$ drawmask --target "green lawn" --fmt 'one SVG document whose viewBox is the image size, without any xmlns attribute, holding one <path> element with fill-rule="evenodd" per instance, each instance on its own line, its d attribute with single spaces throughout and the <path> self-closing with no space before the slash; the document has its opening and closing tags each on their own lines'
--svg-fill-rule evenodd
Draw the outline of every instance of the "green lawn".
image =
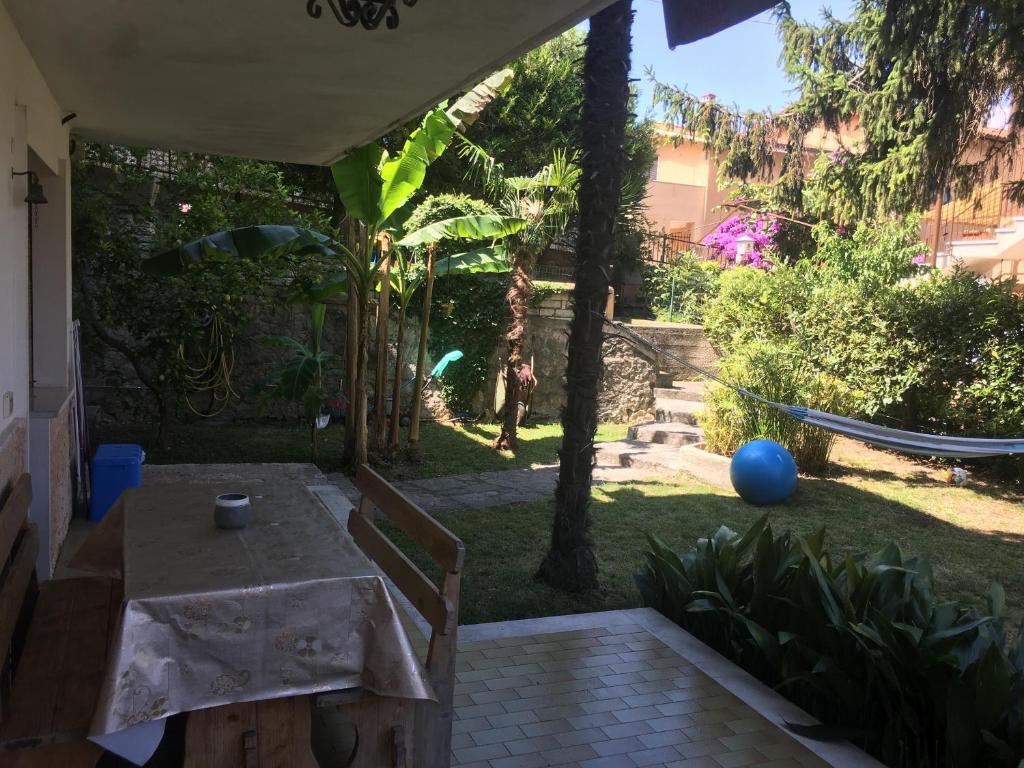
<svg viewBox="0 0 1024 768">
<path fill-rule="evenodd" d="M 102 425 L 94 437 L 94 442 L 128 442 L 143 445 L 149 463 L 310 462 L 309 430 L 295 424 L 240 424 L 221 426 L 204 423 L 173 426 L 169 447 L 162 448 L 156 445 L 156 429 L 148 425 Z M 496 470 L 524 468 L 532 465 L 557 463 L 557 453 L 561 440 L 561 426 L 557 424 L 530 425 L 519 429 L 520 446 L 516 453 L 493 451 L 490 446 L 499 434 L 499 425 L 487 423 L 449 425 L 427 422 L 421 427 L 422 462 L 410 463 L 400 459 L 378 467 L 386 476 L 396 479 L 410 479 Z M 344 431 L 338 424 L 319 431 L 320 467 L 325 471 L 339 471 Z M 598 432 L 599 442 L 625 438 L 625 425 L 600 425 Z"/>
<path fill-rule="evenodd" d="M 960 488 L 945 485 L 922 468 L 918 473 L 883 468 L 893 457 L 870 450 L 877 459 L 870 470 L 857 466 L 868 448 L 845 453 L 840 450 L 834 477 L 826 479 L 801 478 L 798 494 L 786 505 L 765 510 L 749 506 L 730 493 L 694 481 L 646 482 L 602 486 L 594 491 L 593 531 L 603 588 L 598 593 L 575 597 L 550 588 L 533 578 L 549 542 L 552 508 L 550 501 L 440 514 L 438 518 L 464 540 L 467 550 L 462 596 L 461 622 L 470 623 L 639 606 L 640 600 L 632 578 L 641 563 L 645 531 L 653 532 L 682 551 L 723 523 L 740 531 L 767 511 L 775 528 L 809 532 L 826 525 L 831 544 L 842 550 L 865 551 L 895 540 L 907 553 L 920 553 L 932 559 L 941 596 L 979 603 L 993 578 L 1003 582 L 1012 615 L 1017 620 L 1024 618 L 1024 509 L 1021 497 L 1011 490 L 979 485 Z"/>
</svg>

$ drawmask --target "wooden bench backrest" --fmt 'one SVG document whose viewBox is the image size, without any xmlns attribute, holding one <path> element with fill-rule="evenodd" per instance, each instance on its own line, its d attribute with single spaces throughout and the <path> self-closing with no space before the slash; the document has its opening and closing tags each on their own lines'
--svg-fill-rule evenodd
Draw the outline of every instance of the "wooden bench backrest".
<svg viewBox="0 0 1024 768">
<path fill-rule="evenodd" d="M 27 522 L 32 493 L 30 476 L 26 473 L 17 479 L 10 493 L 0 507 L 0 667 L 3 683 L 0 687 L 0 704 L 6 692 L 6 685 L 12 659 L 12 646 L 26 602 L 34 588 L 34 569 L 39 547 L 38 533 L 35 525 Z"/>
<path fill-rule="evenodd" d="M 457 537 L 367 466 L 358 468 L 355 484 L 362 493 L 360 504 L 349 516 L 348 529 L 356 543 L 374 560 L 432 627 L 426 663 L 427 673 L 438 699 L 437 704 L 423 701 L 417 710 L 414 743 L 415 764 L 424 768 L 449 765 L 450 758 L 460 582 L 465 554 L 464 546 Z M 440 587 L 435 585 L 372 521 L 375 508 L 427 552 L 442 572 Z"/>
</svg>

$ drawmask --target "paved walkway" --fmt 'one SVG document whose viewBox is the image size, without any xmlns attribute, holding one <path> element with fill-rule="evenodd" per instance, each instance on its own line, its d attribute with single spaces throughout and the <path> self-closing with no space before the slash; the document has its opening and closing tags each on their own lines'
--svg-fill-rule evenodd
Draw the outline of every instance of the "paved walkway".
<svg viewBox="0 0 1024 768">
<path fill-rule="evenodd" d="M 558 470 L 557 464 L 523 469 L 494 471 L 396 482 L 395 486 L 427 512 L 433 512 L 466 509 L 481 509 L 509 503 L 527 502 L 551 497 L 554 493 Z M 597 466 L 594 471 L 594 483 L 627 482 L 648 478 L 653 473 L 640 469 L 605 466 Z M 331 473 L 326 476 L 354 504 L 358 502 L 360 493 L 343 473 Z"/>
<path fill-rule="evenodd" d="M 812 742 L 787 730 L 786 723 L 812 724 L 814 719 L 651 609 L 636 609 L 460 627 L 453 735 L 453 764 L 461 768 L 532 768 L 542 766 L 569 768 L 818 768 L 883 768 L 877 761 L 843 742 Z"/>
</svg>

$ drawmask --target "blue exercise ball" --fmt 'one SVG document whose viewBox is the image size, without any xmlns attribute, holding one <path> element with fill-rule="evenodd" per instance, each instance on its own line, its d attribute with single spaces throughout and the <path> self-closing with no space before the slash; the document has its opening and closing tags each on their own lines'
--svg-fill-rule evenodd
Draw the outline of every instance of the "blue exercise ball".
<svg viewBox="0 0 1024 768">
<path fill-rule="evenodd" d="M 789 498 L 796 489 L 797 481 L 797 466 L 791 454 L 780 444 L 771 440 L 761 439 L 749 442 L 740 448 L 733 456 L 730 467 L 730 477 L 733 487 L 742 499 L 754 505 L 769 505 L 780 504 Z"/>
</svg>

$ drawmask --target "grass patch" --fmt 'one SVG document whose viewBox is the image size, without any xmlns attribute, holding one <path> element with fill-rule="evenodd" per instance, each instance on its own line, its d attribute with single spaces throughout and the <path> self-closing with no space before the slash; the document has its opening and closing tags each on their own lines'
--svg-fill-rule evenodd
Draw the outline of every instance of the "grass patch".
<svg viewBox="0 0 1024 768">
<path fill-rule="evenodd" d="M 95 442 L 138 443 L 145 449 L 148 463 L 249 463 L 274 462 L 305 463 L 310 461 L 309 430 L 299 424 L 259 424 L 255 423 L 224 425 L 199 423 L 172 427 L 168 448 L 156 445 L 156 428 L 149 425 L 103 425 L 96 430 Z M 525 468 L 535 465 L 556 463 L 562 432 L 560 424 L 530 425 L 519 429 L 519 448 L 515 453 L 495 451 L 490 447 L 500 432 L 500 425 L 487 423 L 451 425 L 428 422 L 421 426 L 422 462 L 412 463 L 400 459 L 378 468 L 391 479 L 412 479 L 497 470 Z M 340 471 L 344 432 L 342 425 L 332 425 L 319 432 L 320 468 L 326 472 Z M 600 425 L 597 437 L 598 441 L 620 440 L 626 436 L 626 425 Z"/>
<path fill-rule="evenodd" d="M 932 560 L 940 596 L 980 604 L 992 580 L 1000 580 L 1006 588 L 1009 611 L 1015 622 L 1024 618 L 1024 570 L 1020 566 L 1024 540 L 1024 521 L 1019 496 L 1004 494 L 988 486 L 954 488 L 927 477 L 915 482 L 886 473 L 865 475 L 854 467 L 838 466 L 838 477 L 827 479 L 802 478 L 796 496 L 786 505 L 762 509 L 747 505 L 732 494 L 694 481 L 650 482 L 606 485 L 594 489 L 593 532 L 603 588 L 589 595 L 567 595 L 534 579 L 534 574 L 548 546 L 553 506 L 549 500 L 487 509 L 443 513 L 436 516 L 462 539 L 468 549 L 462 591 L 461 623 L 473 623 L 640 606 L 640 596 L 632 580 L 641 563 L 645 532 L 652 532 L 681 551 L 722 524 L 741 531 L 767 511 L 774 527 L 809 534 L 824 524 L 830 541 L 842 551 L 873 551 L 893 540 L 908 554 L 921 554 Z M 403 547 L 424 568 L 425 559 L 403 543 Z"/>
</svg>

